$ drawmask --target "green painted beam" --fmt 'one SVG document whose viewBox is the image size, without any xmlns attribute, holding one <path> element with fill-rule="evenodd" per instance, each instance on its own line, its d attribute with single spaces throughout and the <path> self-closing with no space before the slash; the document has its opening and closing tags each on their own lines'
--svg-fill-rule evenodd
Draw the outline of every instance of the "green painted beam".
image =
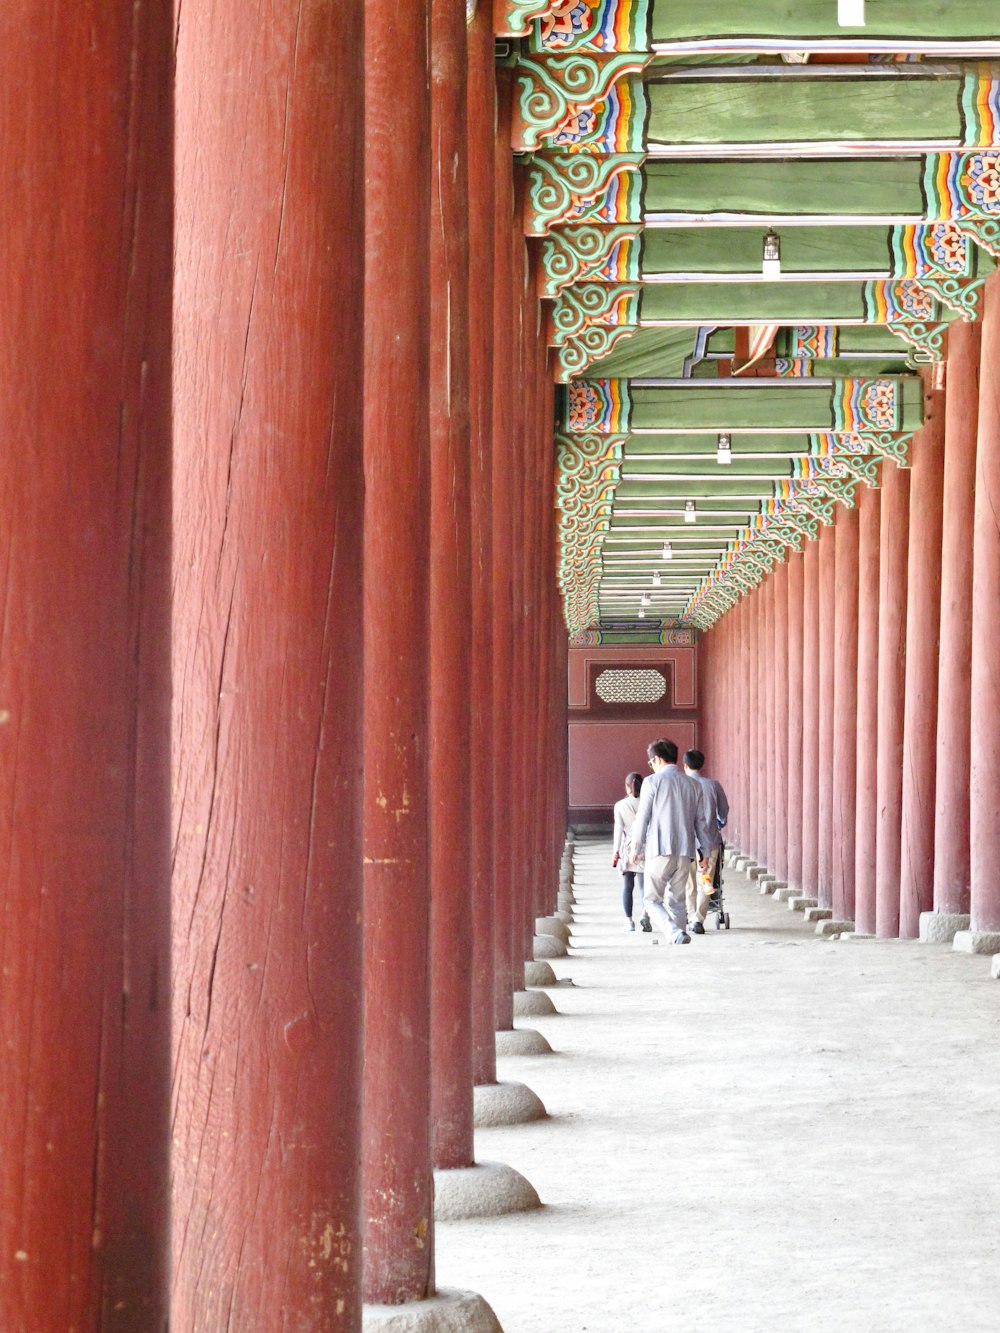
<svg viewBox="0 0 1000 1333">
<path fill-rule="evenodd" d="M 835 418 L 834 399 L 843 392 L 844 382 L 836 381 L 832 386 L 803 381 L 776 380 L 736 386 L 731 381 L 710 385 L 648 387 L 633 384 L 631 391 L 632 405 L 631 429 L 662 428 L 666 426 L 737 431 L 741 428 L 770 429 L 784 427 L 820 432 L 841 428 Z M 921 424 L 923 388 L 920 378 L 900 376 L 885 381 L 895 389 L 899 411 L 897 429 L 910 432 Z"/>
<path fill-rule="evenodd" d="M 695 228 L 651 229 L 643 238 L 640 275 L 644 281 L 675 274 L 759 274 L 761 270 L 763 227 L 758 231 L 743 227 L 718 229 Z M 861 226 L 820 227 L 784 227 L 780 233 L 782 274 L 807 273 L 863 273 L 871 277 L 890 277 L 892 272 L 891 230 L 887 226 Z"/>
<path fill-rule="evenodd" d="M 673 0 L 651 0 L 650 33 L 653 43 L 660 43 L 725 38 L 778 36 L 803 39 L 846 38 L 862 41 L 880 38 L 929 39 L 958 38 L 997 39 L 999 26 L 996 0 L 876 0 L 869 0 L 866 9 L 866 25 L 863 30 L 838 27 L 836 0 L 743 0 L 715 0 L 702 4 L 680 4 Z"/>
<path fill-rule="evenodd" d="M 641 325 L 773 323 L 808 325 L 832 325 L 844 322 L 864 322 L 868 319 L 863 282 L 835 281 L 766 281 L 740 282 L 681 282 L 647 285 L 641 290 L 640 319 Z M 945 306 L 936 317 L 942 323 L 958 316 Z"/>
</svg>

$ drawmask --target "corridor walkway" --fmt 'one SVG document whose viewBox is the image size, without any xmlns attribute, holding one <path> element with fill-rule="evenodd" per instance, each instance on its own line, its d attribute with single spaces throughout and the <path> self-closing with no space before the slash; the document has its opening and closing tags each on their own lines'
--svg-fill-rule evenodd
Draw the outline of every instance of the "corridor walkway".
<svg viewBox="0 0 1000 1333">
<path fill-rule="evenodd" d="M 489 1299 L 507 1333 L 627 1333 L 819 1330 L 866 1333 L 995 1330 L 1000 1322 L 997 1287 L 1000 1252 L 1000 984 L 990 979 L 988 960 L 912 942 L 824 941 L 796 915 L 729 870 L 725 881 L 732 931 L 708 934 L 681 948 L 624 933 L 609 841 L 578 842 L 572 955 L 553 964 L 561 984 L 549 990 L 560 1015 L 523 1022 L 544 1032 L 556 1054 L 500 1061 L 499 1078 L 524 1081 L 543 1098 L 551 1117 L 534 1125 L 477 1131 L 477 1159 L 506 1161 L 531 1179 L 546 1206 L 536 1213 L 486 1221 L 442 1223 L 437 1232 L 437 1272 L 442 1285 L 472 1288 Z"/>
</svg>

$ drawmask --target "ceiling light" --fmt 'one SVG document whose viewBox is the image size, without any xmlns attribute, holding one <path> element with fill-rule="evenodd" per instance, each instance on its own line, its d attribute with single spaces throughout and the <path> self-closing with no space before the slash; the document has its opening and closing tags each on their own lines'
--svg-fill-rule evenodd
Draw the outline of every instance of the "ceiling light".
<svg viewBox="0 0 1000 1333">
<path fill-rule="evenodd" d="M 866 27 L 865 0 L 838 0 L 837 11 L 837 21 L 839 27 Z"/>
<path fill-rule="evenodd" d="M 691 524 L 696 523 L 696 503 L 694 499 L 688 499 L 685 503 L 684 522 Z"/>
<path fill-rule="evenodd" d="M 654 570 L 652 577 L 652 582 L 653 586 L 658 587 L 660 586 L 662 581 L 660 572 L 658 570 Z"/>
<path fill-rule="evenodd" d="M 672 546 L 669 540 L 665 540 L 663 544 L 662 553 L 662 558 L 665 562 L 671 560 L 673 556 Z"/>
<path fill-rule="evenodd" d="M 732 455 L 731 436 L 727 433 L 720 433 L 718 437 L 717 446 L 717 463 L 721 465 L 727 465 L 732 463 Z"/>
<path fill-rule="evenodd" d="M 763 239 L 763 248 L 762 271 L 763 277 L 768 280 L 778 279 L 781 275 L 781 258 L 780 237 L 772 230 L 768 230 Z"/>
<path fill-rule="evenodd" d="M 651 605 L 651 599 L 649 593 L 643 593 L 641 597 L 641 607 L 647 607 Z"/>
<path fill-rule="evenodd" d="M 638 611 L 638 619 L 645 619 L 645 611 L 641 606 Z"/>
</svg>

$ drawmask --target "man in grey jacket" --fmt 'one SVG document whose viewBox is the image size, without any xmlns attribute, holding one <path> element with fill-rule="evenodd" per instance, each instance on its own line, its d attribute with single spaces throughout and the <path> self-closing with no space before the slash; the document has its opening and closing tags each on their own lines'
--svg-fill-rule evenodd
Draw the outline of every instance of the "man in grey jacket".
<svg viewBox="0 0 1000 1333">
<path fill-rule="evenodd" d="M 642 785 L 638 810 L 631 831 L 631 842 L 637 859 L 642 855 L 645 859 L 645 887 L 644 902 L 649 915 L 663 933 L 669 935 L 674 944 L 689 943 L 685 898 L 691 861 L 699 856 L 698 848 L 709 846 L 709 836 L 698 785 L 677 767 L 678 748 L 672 741 L 661 739 L 650 743 L 647 751 L 652 775 Z M 702 869 L 708 864 L 702 859 Z"/>
</svg>

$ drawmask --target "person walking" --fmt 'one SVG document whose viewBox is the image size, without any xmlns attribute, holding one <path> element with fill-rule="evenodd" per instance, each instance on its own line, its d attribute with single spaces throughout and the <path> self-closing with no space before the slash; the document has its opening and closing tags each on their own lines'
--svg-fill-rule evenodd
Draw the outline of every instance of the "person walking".
<svg viewBox="0 0 1000 1333">
<path fill-rule="evenodd" d="M 699 853 L 707 864 L 707 869 L 702 871 L 698 863 L 692 861 L 687 892 L 687 908 L 691 932 L 697 934 L 705 934 L 704 923 L 708 913 L 710 900 L 714 891 L 717 866 L 722 846 L 721 830 L 728 820 L 729 802 L 721 783 L 703 773 L 705 758 L 700 750 L 690 749 L 683 756 L 684 773 L 698 784 L 709 840 L 707 845 L 699 844 Z"/>
<path fill-rule="evenodd" d="M 622 878 L 622 902 L 626 920 L 625 930 L 635 932 L 634 909 L 643 902 L 644 878 L 642 864 L 630 860 L 630 833 L 639 804 L 639 795 L 643 779 L 639 772 L 630 772 L 625 779 L 626 796 L 614 805 L 613 857 L 612 865 L 617 868 Z M 652 927 L 648 915 L 644 913 L 641 920 L 643 931 L 651 931 Z"/>
<path fill-rule="evenodd" d="M 698 785 L 677 768 L 678 750 L 675 742 L 660 738 L 648 746 L 649 765 L 654 772 L 643 783 L 630 841 L 634 859 L 645 860 L 644 904 L 651 919 L 676 944 L 691 943 L 687 930 L 686 891 L 691 861 L 696 858 L 698 847 L 708 845 L 708 832 Z M 702 869 L 708 864 L 702 859 Z"/>
</svg>

